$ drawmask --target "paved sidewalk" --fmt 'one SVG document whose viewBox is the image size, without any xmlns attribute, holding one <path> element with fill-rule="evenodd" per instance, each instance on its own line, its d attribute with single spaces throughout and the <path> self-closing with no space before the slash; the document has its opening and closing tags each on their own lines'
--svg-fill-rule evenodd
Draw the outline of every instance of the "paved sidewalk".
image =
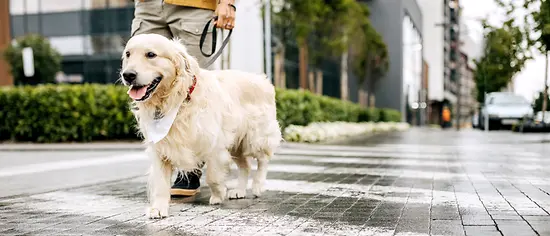
<svg viewBox="0 0 550 236">
<path fill-rule="evenodd" d="M 489 142 L 483 134 L 457 134 L 453 132 L 413 130 L 407 133 L 390 135 L 387 139 L 377 140 L 377 144 L 362 147 L 286 145 L 270 164 L 266 192 L 262 197 L 228 201 L 220 206 L 208 206 L 209 191 L 205 185 L 195 199 L 173 199 L 169 217 L 162 220 L 147 220 L 144 215 L 146 200 L 144 177 L 112 183 L 14 198 L 0 199 L 0 235 L 304 235 L 514 235 L 550 235 L 550 158 L 546 144 L 532 142 L 534 136 L 526 136 L 526 145 L 501 143 L 509 133 L 499 133 L 499 142 Z M 235 184 L 236 173 L 233 169 L 229 187 Z"/>
</svg>

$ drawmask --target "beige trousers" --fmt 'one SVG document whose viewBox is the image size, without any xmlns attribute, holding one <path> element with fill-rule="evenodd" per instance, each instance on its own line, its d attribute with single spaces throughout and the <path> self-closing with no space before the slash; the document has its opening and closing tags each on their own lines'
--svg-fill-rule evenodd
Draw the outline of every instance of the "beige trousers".
<svg viewBox="0 0 550 236">
<path fill-rule="evenodd" d="M 135 10 L 131 28 L 131 36 L 149 33 L 159 34 L 171 39 L 175 37 L 179 38 L 186 47 L 189 54 L 197 59 L 201 67 L 205 69 L 205 65 L 209 58 L 203 56 L 199 47 L 200 38 L 203 30 L 206 24 L 214 15 L 214 11 L 205 9 L 187 7 L 167 4 L 160 0 L 135 1 Z M 203 48 L 204 53 L 211 53 L 212 41 L 212 29 L 210 26 Z"/>
</svg>

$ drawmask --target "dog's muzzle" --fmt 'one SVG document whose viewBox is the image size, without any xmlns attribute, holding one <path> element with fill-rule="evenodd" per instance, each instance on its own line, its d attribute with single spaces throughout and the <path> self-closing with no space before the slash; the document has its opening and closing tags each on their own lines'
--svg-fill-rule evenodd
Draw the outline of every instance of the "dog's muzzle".
<svg viewBox="0 0 550 236">
<path fill-rule="evenodd" d="M 144 101 L 148 99 L 156 89 L 160 83 L 162 79 L 162 75 L 154 79 L 150 84 L 146 85 L 140 85 L 135 83 L 135 78 L 130 84 L 129 82 L 130 86 L 128 92 L 127 92 L 130 97 L 135 101 Z M 126 72 L 122 75 L 124 76 Z"/>
</svg>

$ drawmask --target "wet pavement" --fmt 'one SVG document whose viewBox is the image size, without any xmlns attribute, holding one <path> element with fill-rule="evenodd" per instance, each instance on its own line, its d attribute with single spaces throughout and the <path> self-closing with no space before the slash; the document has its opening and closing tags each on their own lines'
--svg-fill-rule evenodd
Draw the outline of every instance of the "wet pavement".
<svg viewBox="0 0 550 236">
<path fill-rule="evenodd" d="M 146 203 L 145 176 L 107 183 L 98 183 L 88 186 L 0 198 L 0 235 L 483 235 L 550 235 L 550 162 L 548 134 L 516 134 L 508 132 L 494 132 L 466 131 L 462 132 L 420 129 L 413 129 L 409 132 L 380 135 L 358 140 L 350 146 L 286 144 L 272 161 L 264 195 L 260 198 L 249 198 L 227 201 L 219 206 L 208 206 L 209 190 L 204 185 L 199 195 L 190 199 L 172 199 L 169 218 L 149 221 L 144 215 Z M 141 168 L 146 159 L 117 156 L 139 153 L 139 150 L 128 150 L 126 154 L 106 152 L 113 160 L 93 159 L 104 161 L 91 169 L 85 161 L 71 164 L 92 176 L 110 175 L 100 170 L 133 163 Z M 34 173 L 10 171 L 0 168 L 0 184 L 22 178 L 42 174 L 38 182 L 49 175 L 55 175 L 58 182 L 69 181 L 73 178 L 71 165 L 65 164 L 66 168 L 53 168 L 51 163 L 44 169 L 36 168 Z M 236 172 L 233 168 L 228 187 L 235 185 Z M 28 163 L 23 159 L 14 166 L 22 170 Z M 60 157 L 52 163 L 71 161 Z M 16 157 L 17 151 L 4 152 Z"/>
</svg>

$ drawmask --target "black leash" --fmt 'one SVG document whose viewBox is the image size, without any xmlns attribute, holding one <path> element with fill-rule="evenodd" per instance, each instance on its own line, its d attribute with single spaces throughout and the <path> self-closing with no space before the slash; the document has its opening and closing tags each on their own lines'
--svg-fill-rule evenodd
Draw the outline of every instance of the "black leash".
<svg viewBox="0 0 550 236">
<path fill-rule="evenodd" d="M 203 52 L 203 47 L 209 27 L 212 21 L 216 21 L 218 18 L 216 15 L 215 17 L 208 21 L 202 33 L 200 41 L 200 50 L 202 54 L 206 57 L 210 57 L 214 55 L 212 59 L 206 63 L 205 67 L 209 66 L 220 56 L 223 51 L 224 47 L 228 44 L 230 37 L 232 33 L 232 29 L 229 30 L 229 34 L 228 35 L 224 40 L 221 47 L 217 53 L 215 53 L 216 49 L 217 39 L 217 29 L 215 24 L 213 25 L 212 38 L 212 49 L 210 54 L 207 54 Z"/>
</svg>

